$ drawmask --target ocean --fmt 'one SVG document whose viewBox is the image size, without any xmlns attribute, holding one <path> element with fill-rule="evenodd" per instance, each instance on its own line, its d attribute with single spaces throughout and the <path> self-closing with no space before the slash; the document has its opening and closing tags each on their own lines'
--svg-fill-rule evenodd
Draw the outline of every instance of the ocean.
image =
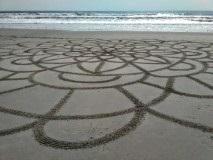
<svg viewBox="0 0 213 160">
<path fill-rule="evenodd" d="M 27 11 L 23 12 L 0 12 L 0 28 L 43 29 L 69 30 L 72 31 L 140 31 L 173 32 L 213 32 L 213 11 L 161 11 L 127 12 L 117 12 L 89 11 L 54 11 L 50 12 L 32 11 L 28 12 Z"/>
</svg>

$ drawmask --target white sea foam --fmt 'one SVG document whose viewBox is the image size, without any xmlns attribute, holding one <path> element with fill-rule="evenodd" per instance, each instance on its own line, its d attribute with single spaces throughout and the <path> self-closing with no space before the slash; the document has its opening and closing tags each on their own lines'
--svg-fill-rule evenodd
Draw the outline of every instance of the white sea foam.
<svg viewBox="0 0 213 160">
<path fill-rule="evenodd" d="M 23 26 L 30 26 L 31 28 L 35 28 L 41 26 L 45 26 L 45 28 L 50 28 L 50 25 L 55 24 L 68 26 L 69 25 L 75 26 L 78 28 L 68 27 L 72 30 L 106 30 L 106 26 L 108 26 L 107 30 L 115 30 L 132 30 L 137 30 L 139 29 L 144 30 L 155 31 L 157 26 L 162 25 L 162 31 L 170 31 L 172 27 L 177 26 L 180 28 L 186 28 L 183 30 L 192 31 L 196 28 L 200 27 L 199 31 L 212 31 L 213 25 L 213 12 L 15 12 L 9 13 L 0 12 L 0 28 L 8 27 Z M 146 26 L 145 30 L 142 26 Z"/>
</svg>

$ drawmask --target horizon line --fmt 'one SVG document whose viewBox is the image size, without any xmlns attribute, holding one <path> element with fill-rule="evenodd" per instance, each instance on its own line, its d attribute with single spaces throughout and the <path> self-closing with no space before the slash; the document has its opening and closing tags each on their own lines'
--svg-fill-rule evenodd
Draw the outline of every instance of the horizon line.
<svg viewBox="0 0 213 160">
<path fill-rule="evenodd" d="M 178 11 L 182 11 L 187 12 L 187 11 L 191 12 L 189 11 L 200 12 L 204 11 L 207 12 L 213 12 L 213 10 L 186 10 L 182 9 L 184 10 L 175 9 L 173 10 L 170 9 L 166 10 L 0 10 L 0 12 L 158 12 L 163 11 L 167 12 Z"/>
</svg>

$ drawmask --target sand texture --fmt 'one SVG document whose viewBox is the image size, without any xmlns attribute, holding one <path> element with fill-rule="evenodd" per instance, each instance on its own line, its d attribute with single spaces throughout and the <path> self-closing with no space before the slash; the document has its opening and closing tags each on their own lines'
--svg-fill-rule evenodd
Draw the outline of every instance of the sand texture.
<svg viewBox="0 0 213 160">
<path fill-rule="evenodd" d="M 120 32 L 76 32 L 29 30 L 14 30 L 0 29 L 0 160 L 93 160 L 97 159 L 112 160 L 212 160 L 213 152 L 213 35 L 197 33 L 164 33 Z"/>
</svg>

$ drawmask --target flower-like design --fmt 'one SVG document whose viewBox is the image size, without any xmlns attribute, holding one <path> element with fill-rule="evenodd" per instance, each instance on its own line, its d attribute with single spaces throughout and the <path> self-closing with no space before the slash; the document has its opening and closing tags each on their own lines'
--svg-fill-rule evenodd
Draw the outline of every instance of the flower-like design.
<svg viewBox="0 0 213 160">
<path fill-rule="evenodd" d="M 63 91 L 65 95 L 48 111 L 44 113 L 39 113 L 17 109 L 17 106 L 12 108 L 5 105 L 0 106 L 0 112 L 9 115 L 21 117 L 34 121 L 13 127 L 0 130 L 0 135 L 5 136 L 32 129 L 36 140 L 41 144 L 55 148 L 66 149 L 75 149 L 91 147 L 103 144 L 117 139 L 136 129 L 146 114 L 151 114 L 157 117 L 183 126 L 200 130 L 204 132 L 208 132 L 213 133 L 213 128 L 204 122 L 194 121 L 189 118 L 171 112 L 165 113 L 160 106 L 173 96 L 177 96 L 198 99 L 208 99 L 210 102 L 213 98 L 213 87 L 212 83 L 213 73 L 213 44 L 183 41 L 140 40 L 112 40 L 90 39 L 44 39 L 40 42 L 33 40 L 27 41 L 21 37 L 18 42 L 5 38 L 0 46 L 1 59 L 0 63 L 1 77 L 0 82 L 3 86 L 0 93 L 2 97 L 7 96 L 15 92 L 20 92 L 28 89 L 33 90 L 37 87 L 48 89 L 54 89 L 54 92 Z M 125 115 L 130 113 L 134 114 L 131 120 L 121 127 L 94 139 L 75 141 L 62 140 L 48 136 L 44 127 L 49 123 L 53 121 L 63 121 L 84 120 L 93 119 L 95 120 Z M 89 93 L 94 93 L 94 99 L 100 98 L 101 94 L 115 95 L 118 101 L 124 101 L 125 104 L 131 104 L 125 108 L 114 109 L 110 112 L 110 108 L 104 112 L 76 114 L 59 114 L 66 104 L 67 106 L 73 98 L 73 94 L 78 92 Z M 145 91 L 143 87 L 148 87 Z M 77 103 L 77 107 L 82 105 Z"/>
</svg>

